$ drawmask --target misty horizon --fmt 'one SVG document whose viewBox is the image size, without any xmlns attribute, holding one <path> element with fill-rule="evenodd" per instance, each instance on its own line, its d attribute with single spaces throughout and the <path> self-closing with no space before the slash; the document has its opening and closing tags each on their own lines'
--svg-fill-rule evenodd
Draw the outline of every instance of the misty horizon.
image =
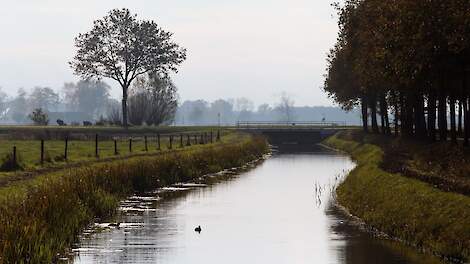
<svg viewBox="0 0 470 264">
<path fill-rule="evenodd" d="M 177 74 L 172 75 L 182 100 L 207 99 L 249 97 L 257 105 L 265 103 L 274 104 L 281 92 L 288 91 L 298 106 L 316 105 L 325 106 L 333 104 L 322 91 L 326 61 L 326 54 L 336 39 L 337 26 L 334 11 L 329 2 L 313 3 L 301 0 L 291 1 L 267 1 L 227 3 L 205 1 L 197 4 L 144 1 L 129 3 L 125 1 L 102 2 L 87 1 L 79 3 L 66 3 L 56 0 L 44 2 L 25 1 L 9 4 L 9 8 L 0 11 L 0 20 L 3 26 L 0 31 L 5 40 L 0 43 L 1 70 L 0 86 L 7 95 L 14 96 L 20 87 L 30 92 L 36 86 L 49 87 L 58 92 L 65 83 L 79 80 L 68 65 L 74 54 L 74 36 L 90 29 L 93 21 L 102 17 L 113 7 L 126 7 L 143 19 L 155 20 L 158 24 L 174 33 L 174 38 L 188 50 L 188 58 Z M 110 96 L 118 100 L 121 96 L 119 85 L 111 80 L 103 79 L 112 87 Z M 25 19 L 18 20 L 19 15 Z"/>
</svg>

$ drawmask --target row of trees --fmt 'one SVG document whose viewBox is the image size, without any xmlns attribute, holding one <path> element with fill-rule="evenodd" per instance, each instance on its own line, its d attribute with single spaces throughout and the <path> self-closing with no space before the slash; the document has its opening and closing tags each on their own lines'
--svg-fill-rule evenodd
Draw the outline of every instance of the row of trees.
<svg viewBox="0 0 470 264">
<path fill-rule="evenodd" d="M 420 138 L 447 140 L 449 131 L 451 140 L 456 143 L 459 131 L 462 131 L 467 146 L 470 134 L 469 105 L 470 90 L 468 77 L 470 57 L 470 21 L 468 17 L 470 10 L 470 2 L 462 0 L 445 1 L 403 0 L 348 0 L 342 5 L 336 4 L 339 17 L 339 34 L 337 43 L 328 56 L 328 66 L 324 90 L 345 109 L 351 109 L 357 105 L 361 105 L 364 131 L 368 131 L 370 125 L 373 132 L 390 134 L 392 129 L 404 136 Z M 389 120 L 390 114 L 394 116 L 393 120 Z"/>
</svg>

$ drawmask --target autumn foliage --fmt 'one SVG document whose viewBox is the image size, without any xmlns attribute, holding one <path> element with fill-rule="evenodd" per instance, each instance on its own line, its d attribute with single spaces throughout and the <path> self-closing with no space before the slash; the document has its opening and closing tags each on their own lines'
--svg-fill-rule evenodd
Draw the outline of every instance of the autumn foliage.
<svg viewBox="0 0 470 264">
<path fill-rule="evenodd" d="M 324 89 L 334 100 L 346 109 L 360 105 L 362 109 L 364 130 L 389 134 L 394 130 L 397 134 L 411 137 L 445 140 L 449 137 L 455 143 L 460 132 L 464 139 L 464 144 L 468 145 L 470 122 L 466 122 L 469 116 L 470 81 L 468 75 L 470 68 L 470 2 L 462 0 L 445 1 L 435 0 L 347 0 L 343 5 L 335 4 L 338 13 L 340 30 L 337 42 L 328 57 L 328 66 Z M 388 120 L 391 113 L 393 120 Z"/>
</svg>

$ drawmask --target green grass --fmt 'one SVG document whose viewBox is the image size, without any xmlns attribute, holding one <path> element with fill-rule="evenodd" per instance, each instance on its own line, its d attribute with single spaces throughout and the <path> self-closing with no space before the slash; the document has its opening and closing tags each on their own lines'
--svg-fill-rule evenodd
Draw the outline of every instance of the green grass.
<svg viewBox="0 0 470 264">
<path fill-rule="evenodd" d="M 378 146 L 370 144 L 363 144 L 350 140 L 345 140 L 336 135 L 324 141 L 328 146 L 333 147 L 351 154 L 358 164 L 339 187 L 337 191 L 338 202 L 345 207 L 354 215 L 358 216 L 371 226 L 392 236 L 408 243 L 446 258 L 470 261 L 470 197 L 460 194 L 442 191 L 424 182 L 397 174 L 388 173 L 380 168 L 384 153 Z"/>
<path fill-rule="evenodd" d="M 135 156 L 107 162 L 97 162 L 77 168 L 57 171 L 41 175 L 29 180 L 18 181 L 0 189 L 0 263 L 50 263 L 56 259 L 57 255 L 73 243 L 82 228 L 95 218 L 106 218 L 113 214 L 119 200 L 135 192 L 150 190 L 178 182 L 187 182 L 206 174 L 241 165 L 260 156 L 267 151 L 267 142 L 262 138 L 255 138 L 245 134 L 231 133 L 224 138 L 224 142 L 213 144 L 195 146 L 177 151 L 168 151 L 160 155 L 151 155 Z"/>
<path fill-rule="evenodd" d="M 132 153 L 129 148 L 129 136 L 116 137 L 117 141 L 118 156 L 114 152 L 114 141 L 112 140 L 99 138 L 98 151 L 99 157 L 95 157 L 95 144 L 94 137 L 90 140 L 76 140 L 70 139 L 68 143 L 67 160 L 64 159 L 65 149 L 65 140 L 45 140 L 45 150 L 44 161 L 41 165 L 41 140 L 4 139 L 0 139 L 0 161 L 13 152 L 13 147 L 16 146 L 18 159 L 23 171 L 28 172 L 41 171 L 45 169 L 55 169 L 85 162 L 91 162 L 110 159 L 126 158 L 132 156 L 148 154 L 153 155 L 170 149 L 169 138 L 169 134 L 162 134 L 160 140 L 160 150 L 158 147 L 156 136 L 147 136 L 147 147 L 148 151 L 145 150 L 145 142 L 143 136 L 132 136 Z M 206 130 L 199 131 L 186 134 L 182 133 L 183 137 L 183 148 L 193 147 L 199 143 L 195 142 L 194 135 L 199 135 Z M 0 168 L 0 186 L 13 175 L 17 177 L 17 172 Z M 233 140 L 233 134 L 229 131 L 221 131 L 222 139 L 222 143 Z M 181 149 L 180 134 L 174 134 L 172 149 Z M 190 142 L 191 146 L 187 146 L 187 135 L 190 135 Z M 216 142 L 216 132 L 213 130 L 213 142 Z"/>
</svg>

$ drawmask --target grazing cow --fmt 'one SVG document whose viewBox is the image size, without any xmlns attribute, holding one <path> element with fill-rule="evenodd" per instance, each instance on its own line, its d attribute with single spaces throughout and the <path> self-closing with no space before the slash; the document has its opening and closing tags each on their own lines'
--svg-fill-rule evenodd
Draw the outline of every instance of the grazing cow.
<svg viewBox="0 0 470 264">
<path fill-rule="evenodd" d="M 86 126 L 92 126 L 92 123 L 89 121 L 83 121 L 83 125 Z"/>
<path fill-rule="evenodd" d="M 56 121 L 59 126 L 66 126 L 67 125 L 63 120 L 59 119 L 56 120 Z"/>
</svg>

